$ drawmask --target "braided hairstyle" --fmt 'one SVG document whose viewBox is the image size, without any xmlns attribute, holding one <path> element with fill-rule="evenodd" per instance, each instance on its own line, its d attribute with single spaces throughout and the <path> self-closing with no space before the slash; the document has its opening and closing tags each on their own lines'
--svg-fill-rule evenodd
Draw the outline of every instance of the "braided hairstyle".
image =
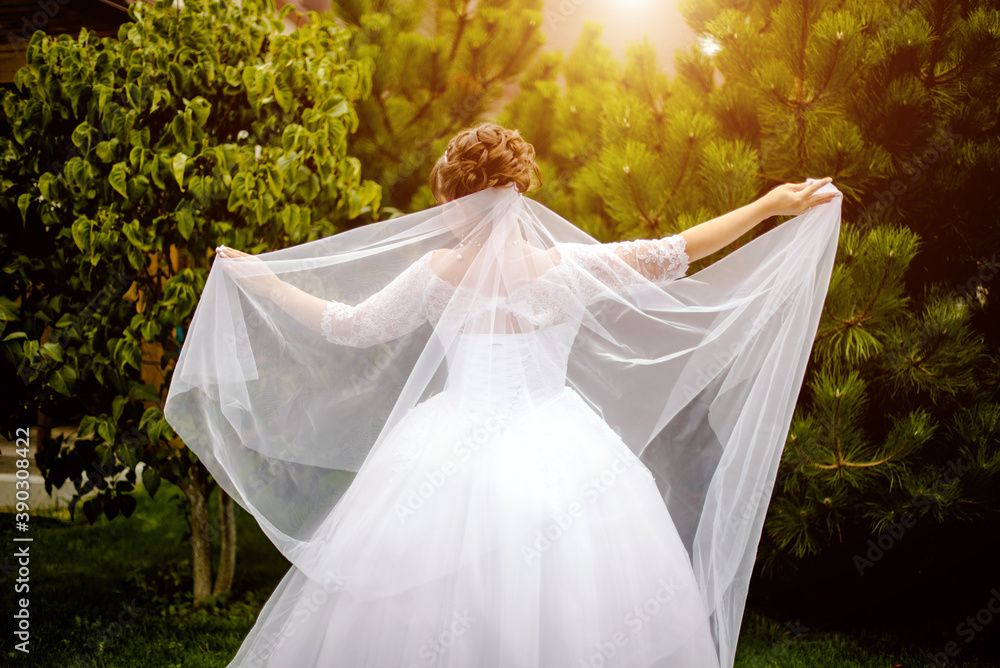
<svg viewBox="0 0 1000 668">
<path fill-rule="evenodd" d="M 540 187 L 542 183 L 541 173 L 534 160 L 535 152 L 533 146 L 522 138 L 517 130 L 510 130 L 493 123 L 483 122 L 475 126 L 461 131 L 450 140 L 445 152 L 433 166 L 430 177 L 430 187 L 435 198 L 442 203 L 491 187 L 505 186 L 513 182 L 521 193 Z M 532 188 L 532 173 L 537 177 L 537 186 Z"/>
</svg>

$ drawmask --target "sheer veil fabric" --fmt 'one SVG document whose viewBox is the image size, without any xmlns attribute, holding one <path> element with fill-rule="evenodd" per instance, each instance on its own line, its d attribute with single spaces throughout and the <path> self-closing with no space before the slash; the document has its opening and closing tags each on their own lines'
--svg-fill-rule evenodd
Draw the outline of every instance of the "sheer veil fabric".
<svg viewBox="0 0 1000 668">
<path fill-rule="evenodd" d="M 295 645 L 296 660 L 318 662 L 337 637 L 332 619 L 345 610 L 371 617 L 370 626 L 353 626 L 334 653 L 358 666 L 732 665 L 750 576 L 774 479 L 828 287 L 838 241 L 842 196 L 838 196 L 785 222 L 690 277 L 683 236 L 601 244 L 549 209 L 511 187 L 490 188 L 435 207 L 251 258 L 215 260 L 171 378 L 165 417 L 225 491 L 250 513 L 293 566 L 240 652 L 239 665 L 258 665 L 281 644 L 262 637 L 290 626 L 294 599 L 322 589 L 328 610 L 306 626 L 326 638 Z M 478 622 L 432 661 L 419 648 L 455 614 L 459 597 Z M 389 603 L 416 619 L 430 618 L 425 630 L 390 636 Z M 620 622 L 634 609 L 656 638 L 640 641 Z M 700 632 L 711 648 L 712 664 L 684 651 Z M 646 603 L 653 600 L 673 615 L 652 616 Z M 615 622 L 631 644 L 616 643 Z M 675 592 L 663 578 L 677 572 Z"/>
</svg>

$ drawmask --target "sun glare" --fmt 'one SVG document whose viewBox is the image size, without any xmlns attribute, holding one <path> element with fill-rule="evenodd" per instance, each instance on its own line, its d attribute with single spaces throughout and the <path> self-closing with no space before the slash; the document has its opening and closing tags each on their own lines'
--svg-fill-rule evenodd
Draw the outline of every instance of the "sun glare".
<svg viewBox="0 0 1000 668">
<path fill-rule="evenodd" d="M 698 45 L 702 53 L 706 56 L 711 57 L 718 53 L 722 49 L 722 45 L 713 37 L 708 36 L 698 39 Z"/>
</svg>

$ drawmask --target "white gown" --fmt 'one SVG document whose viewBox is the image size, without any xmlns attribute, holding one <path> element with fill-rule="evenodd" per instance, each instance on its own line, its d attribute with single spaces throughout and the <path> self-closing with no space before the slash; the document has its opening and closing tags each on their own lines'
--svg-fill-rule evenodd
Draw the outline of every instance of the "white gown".
<svg viewBox="0 0 1000 668">
<path fill-rule="evenodd" d="M 538 668 L 628 667 L 711 668 L 720 665 L 689 558 L 651 473 L 621 439 L 566 382 L 567 357 L 580 323 L 567 313 L 546 315 L 556 323 L 532 334 L 463 334 L 448 356 L 448 387 L 410 410 L 363 467 L 321 531 L 323 550 L 314 554 L 313 568 L 330 574 L 337 586 L 324 588 L 293 566 L 267 603 L 231 666 L 342 666 L 354 668 Z M 435 294 L 450 290 L 443 280 L 431 275 L 427 256 L 367 306 L 363 326 L 359 314 L 333 302 L 327 311 L 324 332 L 329 340 L 402 334 L 423 317 L 434 317 Z M 679 236 L 663 243 L 663 281 L 684 273 L 688 261 Z M 563 247 L 581 263 L 593 262 L 621 245 Z M 402 303 L 411 291 L 423 292 L 420 305 Z M 406 305 L 413 321 L 393 320 Z M 567 262 L 555 272 L 573 271 Z"/>
<path fill-rule="evenodd" d="M 230 666 L 360 668 L 646 668 L 731 668 L 764 517 L 834 267 L 840 223 L 840 197 L 787 221 L 690 277 L 683 236 L 600 244 L 553 212 L 508 187 L 488 188 L 443 205 L 247 259 L 218 260 L 209 274 L 171 378 L 163 415 L 216 481 L 259 525 L 293 566 L 274 592 Z M 437 274 L 436 250 L 452 253 L 444 265 L 462 276 Z"/>
</svg>

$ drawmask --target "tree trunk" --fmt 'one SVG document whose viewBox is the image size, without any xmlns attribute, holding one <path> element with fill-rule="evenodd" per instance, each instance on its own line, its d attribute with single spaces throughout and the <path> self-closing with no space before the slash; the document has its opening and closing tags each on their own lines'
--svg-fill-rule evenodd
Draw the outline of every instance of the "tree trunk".
<svg viewBox="0 0 1000 668">
<path fill-rule="evenodd" d="M 182 488 L 189 502 L 192 553 L 194 603 L 198 605 L 211 594 L 212 576 L 211 542 L 209 520 L 209 500 L 211 489 L 208 482 L 208 472 L 201 463 L 197 462 L 190 468 L 190 476 L 184 483 Z"/>
<path fill-rule="evenodd" d="M 236 553 L 236 534 L 234 504 L 233 499 L 221 487 L 218 487 L 219 497 L 220 545 L 220 555 L 217 573 L 212 595 L 230 592 L 235 571 Z"/>
</svg>

